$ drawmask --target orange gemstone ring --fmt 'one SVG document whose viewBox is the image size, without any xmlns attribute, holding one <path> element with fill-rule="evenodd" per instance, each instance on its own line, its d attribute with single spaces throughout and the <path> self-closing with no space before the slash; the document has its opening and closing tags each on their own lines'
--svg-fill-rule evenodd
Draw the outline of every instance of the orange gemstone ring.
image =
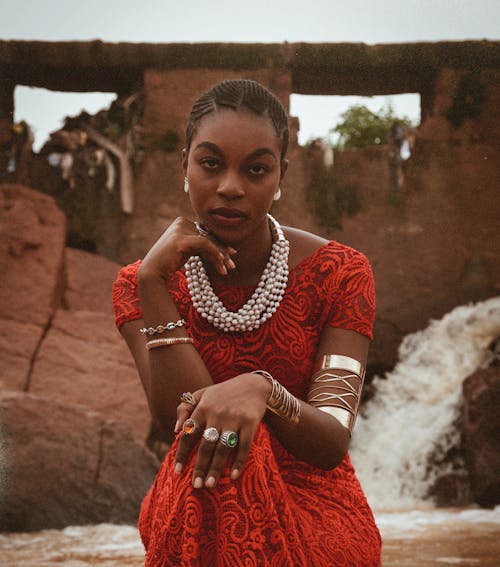
<svg viewBox="0 0 500 567">
<path fill-rule="evenodd" d="M 190 418 L 184 422 L 183 426 L 183 430 L 184 434 L 188 435 L 192 435 L 198 429 L 198 425 L 196 421 L 194 419 Z"/>
</svg>

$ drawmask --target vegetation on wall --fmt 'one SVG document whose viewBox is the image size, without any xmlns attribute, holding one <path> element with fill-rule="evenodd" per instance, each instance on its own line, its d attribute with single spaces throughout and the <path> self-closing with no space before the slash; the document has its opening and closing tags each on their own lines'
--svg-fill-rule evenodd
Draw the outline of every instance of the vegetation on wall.
<svg viewBox="0 0 500 567">
<path fill-rule="evenodd" d="M 331 144 L 338 149 L 360 149 L 368 146 L 388 143 L 390 138 L 391 130 L 396 123 L 403 127 L 413 127 L 410 118 L 397 116 L 390 104 L 383 107 L 377 112 L 374 112 L 364 105 L 357 104 L 350 107 L 341 115 L 341 122 L 330 130 L 331 138 Z"/>
<path fill-rule="evenodd" d="M 315 167 L 313 175 L 307 192 L 309 203 L 314 214 L 325 227 L 341 229 L 342 227 L 341 220 L 344 215 L 352 216 L 361 208 L 359 196 L 356 187 L 352 186 L 340 186 L 335 178 L 334 167 L 327 167 L 321 168 Z"/>
</svg>

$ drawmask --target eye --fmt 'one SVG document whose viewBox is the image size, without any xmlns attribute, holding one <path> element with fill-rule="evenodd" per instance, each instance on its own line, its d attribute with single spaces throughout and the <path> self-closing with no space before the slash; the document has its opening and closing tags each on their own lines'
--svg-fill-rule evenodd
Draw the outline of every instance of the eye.
<svg viewBox="0 0 500 567">
<path fill-rule="evenodd" d="M 253 175 L 257 175 L 255 176 L 261 175 L 269 171 L 269 169 L 266 165 L 260 164 L 254 164 L 249 167 L 249 172 Z"/>
<path fill-rule="evenodd" d="M 207 157 L 200 160 L 200 164 L 205 168 L 211 170 L 215 169 L 219 166 L 219 162 L 220 161 L 215 158 L 211 157 Z"/>
</svg>

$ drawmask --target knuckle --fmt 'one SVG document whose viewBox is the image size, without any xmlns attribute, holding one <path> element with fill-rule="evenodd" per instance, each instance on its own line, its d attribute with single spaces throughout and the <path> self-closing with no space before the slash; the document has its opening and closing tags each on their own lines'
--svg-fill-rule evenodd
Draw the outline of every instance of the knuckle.
<svg viewBox="0 0 500 567">
<path fill-rule="evenodd" d="M 199 457 L 206 459 L 210 457 L 212 455 L 213 449 L 209 444 L 205 442 L 204 444 L 203 441 L 200 445 L 198 452 Z"/>
</svg>

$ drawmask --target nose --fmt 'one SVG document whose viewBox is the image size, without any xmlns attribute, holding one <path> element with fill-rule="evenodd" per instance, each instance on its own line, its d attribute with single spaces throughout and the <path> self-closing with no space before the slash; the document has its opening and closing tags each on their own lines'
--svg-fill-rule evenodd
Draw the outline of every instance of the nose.
<svg viewBox="0 0 500 567">
<path fill-rule="evenodd" d="M 244 185 L 244 181 L 242 180 L 240 175 L 234 172 L 228 171 L 220 180 L 219 184 L 216 191 L 218 195 L 227 199 L 238 199 L 245 195 Z"/>
</svg>

